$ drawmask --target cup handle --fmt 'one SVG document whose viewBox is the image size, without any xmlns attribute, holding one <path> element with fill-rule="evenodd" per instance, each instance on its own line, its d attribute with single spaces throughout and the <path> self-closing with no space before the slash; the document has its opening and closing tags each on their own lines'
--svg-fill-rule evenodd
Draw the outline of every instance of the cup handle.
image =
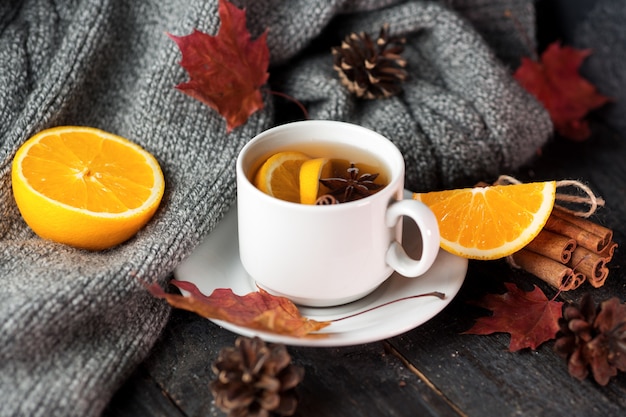
<svg viewBox="0 0 626 417">
<path fill-rule="evenodd" d="M 422 251 L 421 258 L 417 260 L 410 257 L 399 242 L 395 241 L 391 244 L 386 254 L 386 261 L 389 266 L 402 275 L 408 277 L 416 277 L 422 275 L 431 267 L 435 260 L 439 251 L 440 239 L 438 224 L 435 216 L 429 208 L 422 202 L 410 199 L 393 202 L 388 208 L 386 214 L 386 223 L 388 227 L 395 227 L 397 223 L 402 216 L 406 216 L 415 221 L 420 231 L 422 240 Z"/>
</svg>

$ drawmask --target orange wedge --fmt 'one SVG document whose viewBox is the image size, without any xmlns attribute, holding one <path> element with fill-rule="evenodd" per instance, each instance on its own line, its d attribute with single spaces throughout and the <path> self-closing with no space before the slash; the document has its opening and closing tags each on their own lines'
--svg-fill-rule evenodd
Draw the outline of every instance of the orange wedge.
<svg viewBox="0 0 626 417">
<path fill-rule="evenodd" d="M 154 157 L 139 146 L 119 136 L 91 127 L 63 126 L 41 131 L 25 142 L 16 153 L 12 166 L 12 184 L 15 201 L 24 219 L 33 231 L 43 238 L 84 249 L 99 250 L 112 247 L 127 240 L 149 221 L 159 206 L 164 190 L 164 178 L 158 163 Z"/>
<path fill-rule="evenodd" d="M 301 167 L 299 175 L 300 193 L 300 202 L 303 204 L 315 204 L 320 193 L 321 188 L 322 192 L 326 192 L 326 187 L 320 184 L 319 179 L 330 177 L 332 172 L 332 165 L 327 158 L 316 158 L 304 162 Z"/>
<path fill-rule="evenodd" d="M 502 258 L 512 254 L 525 246 L 536 237 L 547 221 L 555 202 L 556 185 L 555 181 L 471 188 L 416 194 L 412 198 L 423 202 L 430 207 L 438 220 L 441 237 L 441 247 L 447 251 L 465 258 L 487 260 Z"/>
<path fill-rule="evenodd" d="M 269 195 L 286 201 L 300 203 L 300 169 L 304 162 L 311 158 L 304 153 L 292 151 L 286 151 L 274 154 L 265 161 L 256 174 L 253 182 L 255 186 L 265 193 Z"/>
</svg>

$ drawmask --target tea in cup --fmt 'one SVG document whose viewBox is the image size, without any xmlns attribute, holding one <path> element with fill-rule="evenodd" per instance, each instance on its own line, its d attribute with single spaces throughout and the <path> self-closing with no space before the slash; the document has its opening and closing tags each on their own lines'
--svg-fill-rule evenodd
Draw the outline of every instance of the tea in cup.
<svg viewBox="0 0 626 417">
<path fill-rule="evenodd" d="M 411 199 L 404 200 L 404 161 L 401 153 L 391 141 L 376 132 L 354 124 L 334 121 L 303 121 L 285 124 L 260 133 L 244 146 L 237 159 L 237 209 L 240 258 L 245 269 L 259 287 L 275 295 L 287 297 L 297 304 L 320 307 L 344 304 L 361 298 L 372 292 L 395 271 L 407 277 L 416 277 L 425 273 L 433 264 L 440 248 L 437 221 L 430 209 L 422 203 Z M 402 223 L 404 216 L 415 222 L 420 232 L 422 250 L 420 260 L 408 256 L 401 245 Z"/>
</svg>

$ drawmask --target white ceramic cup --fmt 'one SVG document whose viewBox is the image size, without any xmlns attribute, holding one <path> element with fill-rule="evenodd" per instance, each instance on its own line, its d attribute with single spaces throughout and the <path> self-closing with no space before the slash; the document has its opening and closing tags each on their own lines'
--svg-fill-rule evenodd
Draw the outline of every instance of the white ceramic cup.
<svg viewBox="0 0 626 417">
<path fill-rule="evenodd" d="M 285 296 L 297 304 L 320 307 L 344 304 L 363 297 L 374 290 L 395 271 L 407 277 L 416 277 L 423 274 L 431 267 L 438 253 L 440 240 L 437 220 L 429 208 L 422 203 L 411 199 L 403 199 L 405 169 L 402 155 L 393 143 L 378 133 L 357 125 L 333 121 L 303 121 L 285 124 L 260 133 L 244 146 L 237 159 L 237 203 L 240 258 L 245 269 L 261 288 L 275 295 Z M 251 179 L 262 162 L 274 153 L 285 150 L 295 150 L 319 141 L 341 144 L 360 149 L 374 156 L 387 172 L 390 183 L 374 194 L 356 201 L 326 206 L 307 205 L 283 201 L 265 194 L 254 186 Z M 403 216 L 412 219 L 419 228 L 422 241 L 422 252 L 419 260 L 409 257 L 400 244 Z"/>
</svg>

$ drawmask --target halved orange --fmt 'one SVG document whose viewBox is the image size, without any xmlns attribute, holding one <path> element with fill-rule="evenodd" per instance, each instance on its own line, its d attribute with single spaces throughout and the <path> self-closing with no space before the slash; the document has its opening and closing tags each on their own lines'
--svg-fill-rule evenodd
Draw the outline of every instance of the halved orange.
<svg viewBox="0 0 626 417">
<path fill-rule="evenodd" d="M 257 172 L 253 181 L 254 185 L 266 194 L 286 201 L 300 203 L 300 169 L 303 163 L 311 158 L 302 152 L 290 151 L 283 152 L 279 152 L 269 157 L 261 166 Z"/>
<path fill-rule="evenodd" d="M 114 246 L 127 240 L 149 221 L 159 206 L 164 190 L 164 178 L 158 162 L 152 155 L 139 146 L 122 137 L 92 127 L 62 126 L 41 131 L 25 142 L 16 153 L 12 166 L 12 186 L 16 203 L 24 219 L 34 232 L 43 238 L 84 249 L 99 250 Z"/>
<path fill-rule="evenodd" d="M 303 204 L 315 204 L 320 194 L 320 188 L 322 193 L 324 194 L 328 189 L 320 183 L 319 179 L 331 177 L 332 170 L 332 163 L 326 158 L 316 158 L 304 162 L 301 167 L 299 175 L 300 193 L 300 202 Z"/>
<path fill-rule="evenodd" d="M 431 208 L 438 221 L 441 238 L 441 247 L 447 251 L 462 257 L 485 260 L 496 259 L 508 256 L 527 245 L 541 230 L 547 221 L 555 202 L 556 181 L 471 188 L 432 192 L 420 194 L 414 193 L 413 198 L 421 201 Z"/>
</svg>

